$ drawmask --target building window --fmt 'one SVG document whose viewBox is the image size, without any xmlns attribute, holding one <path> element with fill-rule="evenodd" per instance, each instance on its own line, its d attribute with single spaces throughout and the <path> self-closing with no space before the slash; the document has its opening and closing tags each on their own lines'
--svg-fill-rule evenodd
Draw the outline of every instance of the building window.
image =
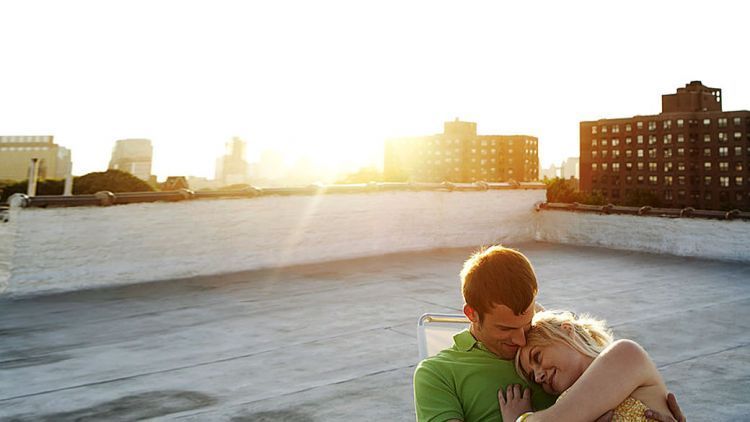
<svg viewBox="0 0 750 422">
<path fill-rule="evenodd" d="M 597 158 L 598 154 L 598 152 L 594 150 L 595 151 L 591 151 L 592 158 L 595 159 Z"/>
<path fill-rule="evenodd" d="M 603 171 L 607 171 L 608 169 L 608 163 L 602 163 L 602 169 Z"/>
<path fill-rule="evenodd" d="M 654 172 L 658 171 L 657 170 L 657 163 L 655 162 L 650 162 L 649 165 L 649 171 Z"/>
<path fill-rule="evenodd" d="M 651 158 L 656 158 L 657 152 L 656 148 L 649 148 L 648 153 L 648 157 Z"/>
<path fill-rule="evenodd" d="M 632 139 L 631 137 L 627 137 L 625 140 L 625 144 L 628 145 L 630 145 L 632 143 Z"/>
<path fill-rule="evenodd" d="M 720 178 L 719 176 L 719 181 L 720 187 L 728 187 L 729 185 L 729 177 L 725 176 L 721 176 Z"/>
<path fill-rule="evenodd" d="M 707 118 L 703 120 L 703 125 L 706 126 L 710 126 L 711 122 L 711 119 L 709 118 Z"/>
<path fill-rule="evenodd" d="M 740 140 L 742 136 L 741 132 L 734 132 L 733 135 L 734 140 Z"/>
<path fill-rule="evenodd" d="M 711 162 L 704 162 L 704 170 L 706 171 L 710 171 L 711 169 Z"/>
<path fill-rule="evenodd" d="M 728 147 L 719 147 L 719 156 L 721 157 L 725 157 L 729 155 L 728 151 Z"/>
<path fill-rule="evenodd" d="M 726 132 L 719 132 L 718 135 L 718 139 L 720 142 L 724 142 L 728 141 L 728 137 Z"/>
<path fill-rule="evenodd" d="M 637 162 L 637 170 L 639 170 L 639 171 L 644 169 L 644 163 L 642 162 Z"/>
<path fill-rule="evenodd" d="M 638 130 L 642 130 L 643 128 L 643 123 L 642 121 L 638 121 L 636 124 Z"/>
<path fill-rule="evenodd" d="M 677 142 L 680 143 L 684 143 L 684 134 L 678 134 L 677 137 Z"/>
<path fill-rule="evenodd" d="M 735 179 L 735 185 L 738 186 L 743 186 L 743 183 L 744 181 L 742 176 L 736 176 Z"/>
<path fill-rule="evenodd" d="M 612 138 L 612 141 L 611 145 L 614 146 L 618 146 L 619 144 L 619 140 L 618 138 L 614 138 L 613 140 Z"/>
<path fill-rule="evenodd" d="M 654 131 L 656 128 L 656 122 L 654 121 L 649 121 L 648 124 L 648 130 L 650 131 Z"/>
<path fill-rule="evenodd" d="M 722 171 L 728 171 L 729 169 L 729 163 L 727 162 L 720 162 L 719 165 L 719 170 Z"/>
<path fill-rule="evenodd" d="M 709 143 L 707 142 L 711 142 L 711 135 L 709 134 L 704 134 L 704 142 Z"/>
<path fill-rule="evenodd" d="M 608 144 L 608 140 L 606 139 L 602 139 L 601 142 L 601 146 L 607 146 Z"/>
<path fill-rule="evenodd" d="M 672 201 L 672 191 L 670 190 L 665 190 L 664 193 L 664 199 L 667 201 Z"/>
<path fill-rule="evenodd" d="M 657 140 L 656 136 L 654 135 L 649 135 L 649 145 L 651 145 L 656 144 Z"/>
<path fill-rule="evenodd" d="M 712 156 L 711 155 L 711 149 L 709 148 L 704 148 L 703 151 L 703 156 L 708 157 Z"/>
<path fill-rule="evenodd" d="M 681 185 L 685 185 L 686 180 L 685 177 L 686 176 L 678 176 L 678 184 Z"/>
<path fill-rule="evenodd" d="M 735 165 L 735 171 L 742 171 L 743 169 L 743 163 L 741 162 L 736 162 Z"/>
<path fill-rule="evenodd" d="M 612 133 L 619 133 L 619 125 L 613 125 L 612 128 Z"/>
<path fill-rule="evenodd" d="M 608 154 L 608 150 L 601 150 L 601 154 L 602 158 L 606 158 Z"/>
<path fill-rule="evenodd" d="M 671 129 L 672 123 L 672 121 L 670 120 L 667 120 L 663 121 L 663 129 L 667 130 Z"/>
<path fill-rule="evenodd" d="M 736 126 L 741 124 L 741 117 L 734 117 L 733 120 L 733 124 Z"/>
<path fill-rule="evenodd" d="M 677 170 L 680 171 L 685 171 L 685 163 L 683 162 L 678 162 L 677 165 Z"/>
<path fill-rule="evenodd" d="M 612 171 L 614 172 L 618 172 L 620 169 L 620 164 L 618 163 L 612 163 Z"/>
<path fill-rule="evenodd" d="M 643 144 L 644 139 L 643 136 L 644 135 L 637 135 L 637 143 L 639 144 Z"/>
<path fill-rule="evenodd" d="M 592 126 L 591 131 L 592 134 L 597 134 L 597 126 Z"/>
<path fill-rule="evenodd" d="M 637 183 L 639 184 L 643 184 L 644 182 L 644 176 L 640 175 L 638 175 L 637 178 Z"/>
<path fill-rule="evenodd" d="M 742 154 L 742 147 L 735 147 L 734 150 L 734 155 L 737 156 L 741 156 Z"/>
<path fill-rule="evenodd" d="M 632 150 L 629 150 L 629 149 L 625 151 L 625 154 L 626 158 L 632 158 Z"/>
<path fill-rule="evenodd" d="M 684 155 L 684 148 L 678 148 L 677 151 L 677 156 L 680 157 L 684 157 L 685 153 Z"/>
<path fill-rule="evenodd" d="M 632 130 L 632 125 L 630 124 L 626 124 L 625 127 L 625 131 L 627 132 L 631 132 Z"/>
<path fill-rule="evenodd" d="M 597 166 L 598 167 L 597 163 L 592 163 L 591 166 L 592 171 L 596 171 L 598 170 Z"/>
<path fill-rule="evenodd" d="M 718 117 L 717 122 L 718 127 L 722 128 L 727 127 L 727 118 L 719 118 Z"/>
<path fill-rule="evenodd" d="M 592 138 L 591 145 L 592 146 L 594 147 L 598 145 L 597 141 L 598 140 L 594 138 L 593 140 Z"/>
<path fill-rule="evenodd" d="M 706 186 L 710 186 L 712 181 L 712 180 L 711 176 L 704 176 L 704 185 Z"/>
<path fill-rule="evenodd" d="M 671 158 L 672 156 L 672 149 L 670 148 L 666 148 L 668 149 L 664 149 L 664 157 L 667 158 Z"/>
<path fill-rule="evenodd" d="M 638 149 L 637 152 L 637 157 L 639 158 L 643 158 L 644 156 L 644 150 L 642 149 Z"/>
<path fill-rule="evenodd" d="M 654 185 L 658 184 L 658 176 L 652 175 L 650 176 L 649 177 L 649 184 Z"/>
<path fill-rule="evenodd" d="M 632 162 L 626 162 L 626 170 L 630 171 L 632 170 L 632 166 L 633 166 Z"/>
<path fill-rule="evenodd" d="M 665 162 L 664 165 L 664 172 L 671 172 L 673 169 L 673 164 L 670 160 L 670 162 Z"/>
<path fill-rule="evenodd" d="M 679 128 L 683 128 L 684 126 L 684 120 L 682 119 L 678 119 L 677 122 L 677 127 Z"/>
<path fill-rule="evenodd" d="M 667 134 L 663 136 L 663 143 L 666 144 L 671 144 L 672 138 L 672 134 Z"/>
</svg>

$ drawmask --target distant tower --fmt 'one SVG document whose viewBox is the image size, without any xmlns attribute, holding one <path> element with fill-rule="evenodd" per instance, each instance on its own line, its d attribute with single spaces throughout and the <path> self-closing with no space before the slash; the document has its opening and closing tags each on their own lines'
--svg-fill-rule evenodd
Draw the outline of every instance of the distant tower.
<svg viewBox="0 0 750 422">
<path fill-rule="evenodd" d="M 226 143 L 226 154 L 217 159 L 216 172 L 216 180 L 221 182 L 224 185 L 242 184 L 247 183 L 249 167 L 245 157 L 246 144 L 240 137 L 234 137 L 232 140 Z"/>
<path fill-rule="evenodd" d="M 145 181 L 149 180 L 151 176 L 153 149 L 150 139 L 125 139 L 116 141 L 108 168 L 127 172 Z"/>
</svg>

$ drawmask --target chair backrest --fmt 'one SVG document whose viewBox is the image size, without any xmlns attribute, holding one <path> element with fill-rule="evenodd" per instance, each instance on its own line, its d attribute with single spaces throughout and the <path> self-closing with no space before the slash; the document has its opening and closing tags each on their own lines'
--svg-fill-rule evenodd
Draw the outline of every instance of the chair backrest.
<svg viewBox="0 0 750 422">
<path fill-rule="evenodd" d="M 448 314 L 426 313 L 419 318 L 418 325 L 418 338 L 419 356 L 420 360 L 427 358 L 436 354 L 442 350 L 453 346 L 453 336 L 469 326 L 469 320 L 464 314 Z"/>
</svg>

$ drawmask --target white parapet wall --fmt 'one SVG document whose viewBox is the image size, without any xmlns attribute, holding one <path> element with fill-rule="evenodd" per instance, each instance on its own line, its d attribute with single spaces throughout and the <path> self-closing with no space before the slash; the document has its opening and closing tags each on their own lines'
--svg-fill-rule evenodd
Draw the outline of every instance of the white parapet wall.
<svg viewBox="0 0 750 422">
<path fill-rule="evenodd" d="M 591 246 L 711 259 L 750 262 L 750 221 L 735 221 L 624 215 L 605 215 L 579 212 L 547 211 L 537 213 L 536 241 Z"/>
<path fill-rule="evenodd" d="M 248 199 L 222 199 L 100 207 L 52 208 L 11 208 L 9 222 L 0 223 L 0 289 L 5 297 L 225 273 L 408 251 L 530 241 L 534 239 L 534 204 L 545 199 L 545 190 L 490 190 L 477 192 L 378 192 L 354 194 L 328 194 L 312 196 L 273 196 Z"/>
</svg>

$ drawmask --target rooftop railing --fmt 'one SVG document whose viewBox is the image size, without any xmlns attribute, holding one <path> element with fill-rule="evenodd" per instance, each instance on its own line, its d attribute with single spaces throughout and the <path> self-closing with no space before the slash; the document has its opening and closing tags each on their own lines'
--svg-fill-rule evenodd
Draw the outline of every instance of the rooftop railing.
<svg viewBox="0 0 750 422">
<path fill-rule="evenodd" d="M 452 183 L 448 182 L 436 183 L 373 183 L 358 184 L 334 184 L 330 185 L 316 184 L 299 187 L 282 187 L 260 188 L 251 186 L 240 190 L 203 190 L 195 191 L 184 189 L 174 191 L 113 193 L 106 190 L 92 194 L 67 196 L 53 195 L 30 196 L 23 194 L 13 194 L 8 201 L 9 206 L 23 208 L 40 207 L 106 206 L 124 204 L 154 202 L 170 202 L 199 199 L 232 198 L 250 198 L 262 196 L 283 195 L 351 194 L 372 192 L 395 191 L 474 191 L 528 189 L 547 189 L 543 183 L 490 183 L 486 182 L 464 183 Z"/>
<path fill-rule="evenodd" d="M 665 217 L 674 218 L 701 218 L 725 220 L 741 219 L 746 220 L 750 220 L 750 212 L 742 211 L 735 209 L 729 211 L 711 210 L 697 210 L 691 207 L 681 208 L 660 208 L 648 206 L 637 207 L 621 206 L 611 204 L 603 205 L 590 205 L 575 203 L 551 203 L 547 202 L 538 204 L 537 211 L 544 210 L 556 210 L 576 212 L 583 212 L 603 214 L 616 214 Z"/>
</svg>

